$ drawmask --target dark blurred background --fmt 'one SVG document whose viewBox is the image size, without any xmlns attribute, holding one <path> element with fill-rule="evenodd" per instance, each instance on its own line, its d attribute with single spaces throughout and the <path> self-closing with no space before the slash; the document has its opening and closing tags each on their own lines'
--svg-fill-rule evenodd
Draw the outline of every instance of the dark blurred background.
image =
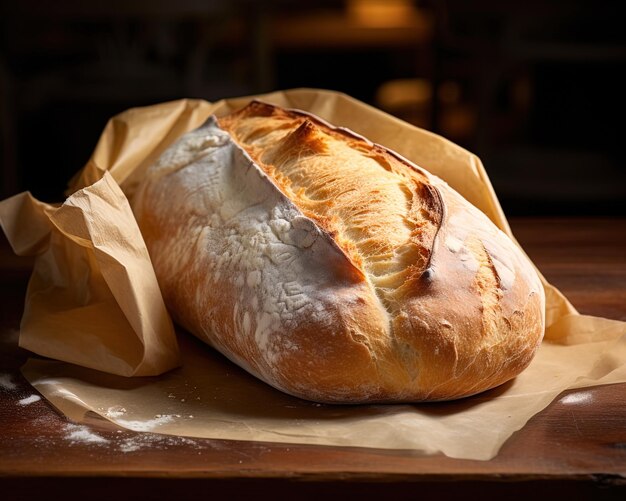
<svg viewBox="0 0 626 501">
<path fill-rule="evenodd" d="M 342 91 L 422 127 L 437 132 L 480 155 L 508 215 L 626 215 L 625 107 L 626 77 L 626 20 L 619 9 L 622 2 L 565 0 L 541 1 L 386 0 L 298 1 L 203 0 L 0 1 L 0 149 L 2 198 L 27 189 L 46 201 L 60 201 L 67 181 L 87 160 L 108 118 L 126 108 L 190 96 L 210 100 L 295 87 L 318 87 Z"/>
</svg>

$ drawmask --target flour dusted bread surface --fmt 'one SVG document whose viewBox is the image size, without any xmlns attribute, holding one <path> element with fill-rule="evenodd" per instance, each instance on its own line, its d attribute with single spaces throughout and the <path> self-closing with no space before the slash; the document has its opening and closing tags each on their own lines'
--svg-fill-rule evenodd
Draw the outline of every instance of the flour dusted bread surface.
<svg viewBox="0 0 626 501">
<path fill-rule="evenodd" d="M 167 306 L 177 322 L 258 377 L 289 394 L 324 402 L 408 402 L 459 398 L 492 388 L 514 377 L 528 365 L 543 335 L 544 298 L 542 286 L 527 257 L 483 215 L 443 182 L 399 156 L 347 130 L 338 129 L 309 114 L 256 102 L 219 120 L 213 117 L 202 127 L 184 136 L 150 169 L 132 204 L 152 259 Z"/>
</svg>

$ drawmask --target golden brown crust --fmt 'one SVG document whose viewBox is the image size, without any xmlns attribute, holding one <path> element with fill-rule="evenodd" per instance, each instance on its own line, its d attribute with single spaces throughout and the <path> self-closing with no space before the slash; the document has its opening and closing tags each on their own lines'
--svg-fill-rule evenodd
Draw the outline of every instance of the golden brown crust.
<svg viewBox="0 0 626 501">
<path fill-rule="evenodd" d="M 485 390 L 511 379 L 527 366 L 543 334 L 543 289 L 530 263 L 504 233 L 442 181 L 383 147 L 304 113 L 255 102 L 188 135 L 151 169 L 133 204 L 167 303 L 176 320 L 257 376 L 284 391 L 308 399 L 327 402 L 404 402 L 458 398 Z"/>
</svg>

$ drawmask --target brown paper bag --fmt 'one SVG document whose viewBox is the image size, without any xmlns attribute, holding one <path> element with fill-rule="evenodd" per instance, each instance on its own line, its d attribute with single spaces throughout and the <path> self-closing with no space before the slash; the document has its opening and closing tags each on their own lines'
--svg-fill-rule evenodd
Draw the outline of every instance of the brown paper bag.
<svg viewBox="0 0 626 501">
<path fill-rule="evenodd" d="M 28 288 L 25 309 L 20 328 L 19 345 L 41 355 L 124 376 L 138 376 L 159 374 L 176 366 L 179 355 L 172 324 L 164 304 L 145 244 L 126 198 L 111 175 L 105 172 L 100 180 L 70 196 L 62 206 L 54 207 L 37 201 L 25 192 L 0 203 L 0 221 L 16 253 L 22 255 L 38 254 Z"/>
<path fill-rule="evenodd" d="M 626 323 L 579 315 L 559 291 L 543 279 L 546 295 L 546 338 L 531 366 L 512 382 L 478 396 L 450 403 L 422 405 L 334 407 L 319 406 L 282 394 L 241 371 L 214 352 L 185 337 L 181 338 L 183 367 L 143 383 L 130 383 L 61 362 L 29 361 L 23 373 L 56 406 L 76 420 L 95 415 L 124 427 L 187 436 L 408 449 L 442 453 L 455 457 L 486 460 L 494 456 L 504 441 L 566 388 L 626 381 Z M 221 115 L 246 104 L 250 97 L 211 102 L 184 100 L 125 111 L 109 121 L 88 164 L 70 183 L 68 200 L 59 209 L 40 203 L 25 193 L 0 203 L 0 221 L 16 252 L 38 254 L 22 323 L 20 344 L 36 353 L 113 374 L 142 376 L 166 372 L 178 363 L 175 341 L 144 245 L 127 203 L 147 168 L 181 135 L 201 125 L 211 113 Z M 301 89 L 254 97 L 279 105 L 307 110 L 337 125 L 344 126 L 392 149 L 448 182 L 510 236 L 510 229 L 481 162 L 476 156 L 440 137 L 410 125 L 344 95 L 328 91 Z M 124 414 L 114 411 L 123 402 Z"/>
</svg>

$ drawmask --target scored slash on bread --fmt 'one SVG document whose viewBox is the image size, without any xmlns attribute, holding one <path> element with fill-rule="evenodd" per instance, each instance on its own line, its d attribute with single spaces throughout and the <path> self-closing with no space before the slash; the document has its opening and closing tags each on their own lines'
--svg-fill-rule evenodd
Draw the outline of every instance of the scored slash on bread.
<svg viewBox="0 0 626 501">
<path fill-rule="evenodd" d="M 428 181 L 424 174 L 390 155 L 388 151 L 345 129 L 334 129 L 314 117 L 299 112 L 283 110 L 254 100 L 248 107 L 219 121 L 220 126 L 227 130 L 261 168 L 302 211 L 333 237 L 356 266 L 365 270 L 375 284 L 383 302 L 387 303 L 386 290 L 400 286 L 410 277 L 416 281 L 428 266 L 433 242 L 443 217 L 444 206 L 437 190 Z M 385 171 L 376 176 L 367 177 L 382 167 Z M 259 128 L 259 119 L 266 123 Z M 378 215 L 374 218 L 368 217 L 373 213 Z"/>
<path fill-rule="evenodd" d="M 458 398 L 489 389 L 513 378 L 528 365 L 543 335 L 544 298 L 542 286 L 528 259 L 491 221 L 442 181 L 398 155 L 346 129 L 337 128 L 307 113 L 255 101 L 228 116 L 210 119 L 203 127 L 184 136 L 150 169 L 133 203 L 167 305 L 176 321 L 253 374 L 285 392 L 311 400 L 342 403 L 377 402 L 407 402 Z"/>
</svg>

